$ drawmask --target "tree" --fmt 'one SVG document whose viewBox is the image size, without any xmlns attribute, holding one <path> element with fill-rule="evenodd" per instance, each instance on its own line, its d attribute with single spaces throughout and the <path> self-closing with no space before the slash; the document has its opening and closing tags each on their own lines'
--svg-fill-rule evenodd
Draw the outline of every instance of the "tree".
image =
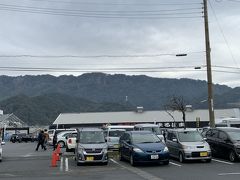
<svg viewBox="0 0 240 180">
<path fill-rule="evenodd" d="M 183 97 L 182 96 L 178 96 L 172 95 L 174 96 L 170 97 L 169 101 L 165 106 L 165 110 L 173 119 L 173 117 L 168 110 L 175 111 L 180 111 L 182 114 L 183 121 L 184 127 L 185 130 L 186 128 L 186 103 Z"/>
</svg>

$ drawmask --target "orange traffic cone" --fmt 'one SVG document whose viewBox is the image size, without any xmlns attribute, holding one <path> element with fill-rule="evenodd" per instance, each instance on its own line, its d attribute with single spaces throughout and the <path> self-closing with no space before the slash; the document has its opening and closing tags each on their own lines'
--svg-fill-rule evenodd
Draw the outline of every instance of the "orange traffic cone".
<svg viewBox="0 0 240 180">
<path fill-rule="evenodd" d="M 56 157 L 56 153 L 55 150 L 52 154 L 52 158 L 51 165 L 53 167 L 57 167 L 57 161 Z"/>
<path fill-rule="evenodd" d="M 56 152 L 55 151 L 56 157 L 56 161 L 60 161 L 60 154 Z"/>
<path fill-rule="evenodd" d="M 58 154 L 62 153 L 61 152 L 60 144 L 58 144 L 56 149 L 56 153 Z"/>
</svg>

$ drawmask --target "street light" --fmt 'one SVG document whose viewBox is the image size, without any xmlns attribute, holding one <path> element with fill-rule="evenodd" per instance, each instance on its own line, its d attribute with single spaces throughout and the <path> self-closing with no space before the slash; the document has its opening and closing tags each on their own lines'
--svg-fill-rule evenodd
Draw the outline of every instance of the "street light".
<svg viewBox="0 0 240 180">
<path fill-rule="evenodd" d="M 185 56 L 187 56 L 187 54 L 183 53 L 181 54 L 176 54 L 176 57 Z"/>
</svg>

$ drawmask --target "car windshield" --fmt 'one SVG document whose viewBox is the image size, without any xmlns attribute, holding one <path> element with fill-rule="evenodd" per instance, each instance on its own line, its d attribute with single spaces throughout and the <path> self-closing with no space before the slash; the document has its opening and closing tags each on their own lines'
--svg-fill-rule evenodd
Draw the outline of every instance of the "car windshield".
<svg viewBox="0 0 240 180">
<path fill-rule="evenodd" d="M 154 143 L 161 142 L 159 138 L 154 134 L 150 133 L 143 133 L 139 134 L 141 133 L 137 133 L 132 135 L 132 140 L 134 144 L 147 143 Z"/>
<path fill-rule="evenodd" d="M 90 144 L 105 143 L 104 135 L 103 131 L 82 131 L 80 135 L 80 143 L 85 144 Z"/>
<path fill-rule="evenodd" d="M 231 131 L 227 132 L 230 138 L 234 141 L 240 141 L 240 131 Z"/>
<path fill-rule="evenodd" d="M 179 132 L 178 134 L 180 143 L 181 142 L 198 142 L 203 140 L 203 139 L 199 132 L 195 131 L 185 131 L 183 132 Z"/>
<path fill-rule="evenodd" d="M 116 130 L 112 131 L 109 131 L 109 137 L 119 137 L 125 132 L 122 130 Z"/>
<path fill-rule="evenodd" d="M 157 135 L 161 135 L 162 134 L 159 128 L 160 127 L 144 127 L 143 130 L 146 131 L 150 131 L 156 134 Z"/>
</svg>

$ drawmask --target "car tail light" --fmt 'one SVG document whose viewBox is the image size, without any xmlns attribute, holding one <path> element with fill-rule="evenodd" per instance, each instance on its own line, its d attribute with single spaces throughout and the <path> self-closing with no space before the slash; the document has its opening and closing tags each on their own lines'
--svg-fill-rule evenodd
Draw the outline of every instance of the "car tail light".
<svg viewBox="0 0 240 180">
<path fill-rule="evenodd" d="M 71 144 L 72 142 L 71 138 L 70 140 L 69 138 L 68 143 Z"/>
</svg>

